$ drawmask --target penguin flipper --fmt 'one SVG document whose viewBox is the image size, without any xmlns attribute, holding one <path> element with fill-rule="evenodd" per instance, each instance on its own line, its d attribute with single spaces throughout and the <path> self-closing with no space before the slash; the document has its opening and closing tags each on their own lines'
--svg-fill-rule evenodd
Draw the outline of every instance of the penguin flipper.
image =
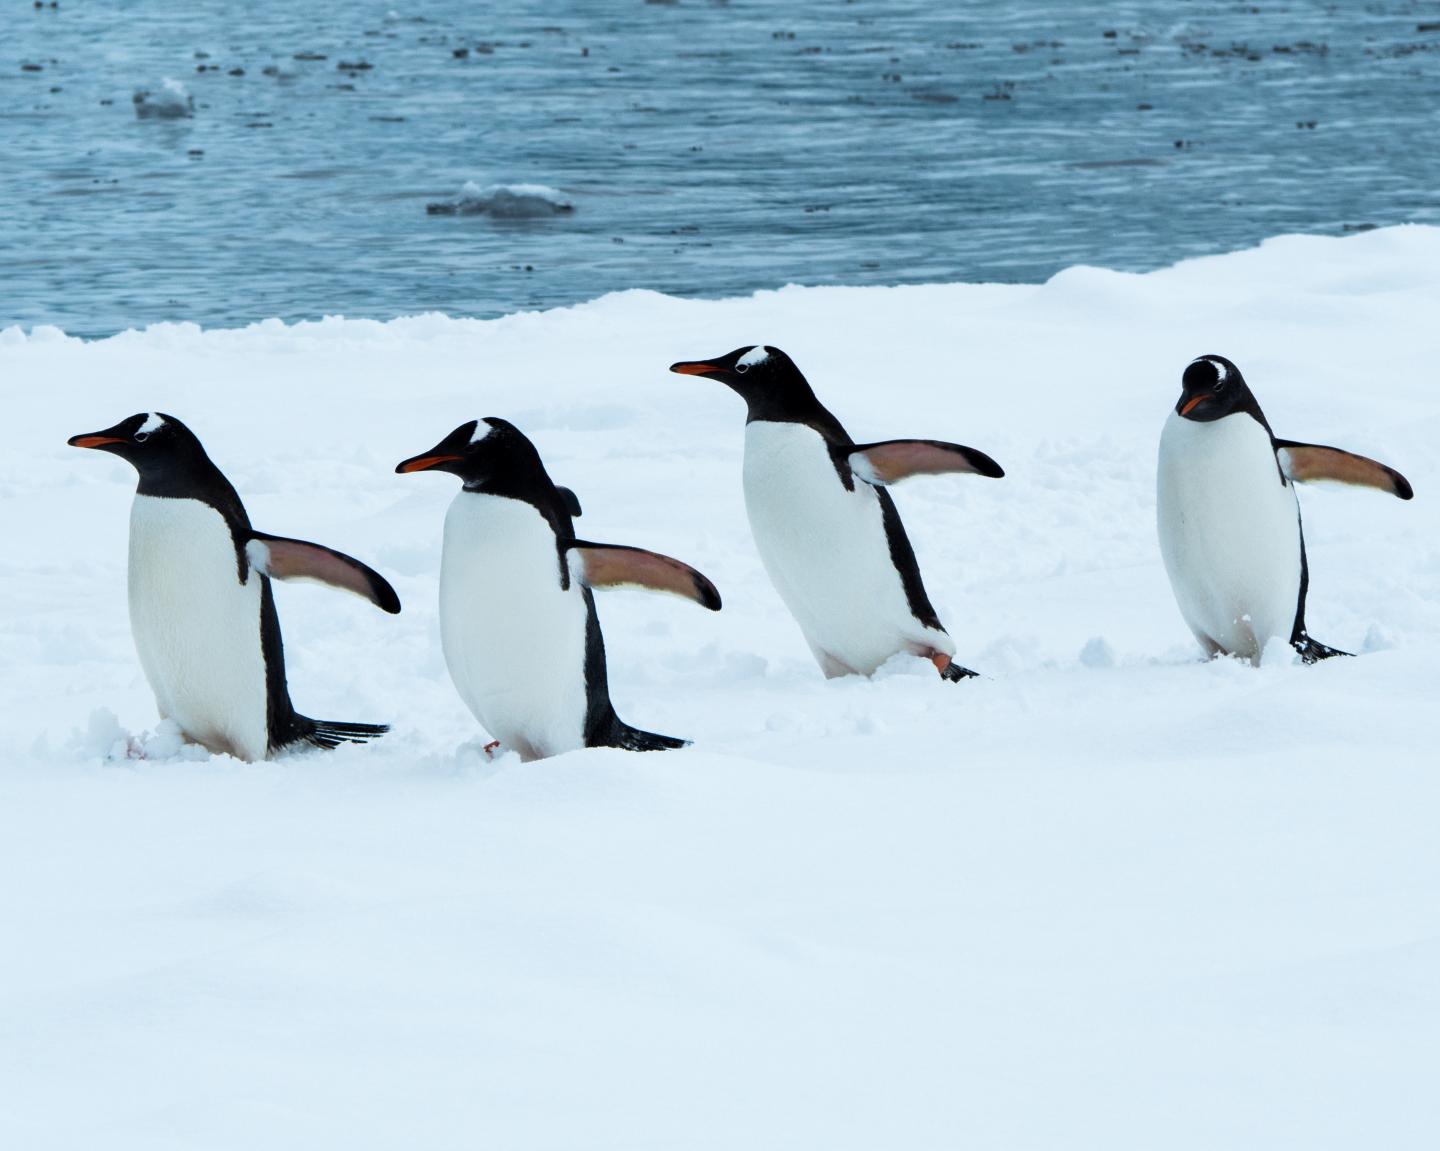
<svg viewBox="0 0 1440 1151">
<path fill-rule="evenodd" d="M 1397 471 L 1373 459 L 1332 447 L 1275 439 L 1277 460 L 1285 476 L 1294 482 L 1330 481 L 1361 486 L 1369 486 L 1394 495 L 1403 500 L 1411 500 L 1414 491 L 1407 479 Z"/>
<path fill-rule="evenodd" d="M 890 485 L 916 475 L 967 473 L 999 478 L 1004 476 L 1004 471 L 992 458 L 972 448 L 943 441 L 908 439 L 865 444 L 843 449 L 856 476 L 874 486 Z"/>
<path fill-rule="evenodd" d="M 254 568 L 273 579 L 314 581 L 357 594 L 391 614 L 399 613 L 401 606 L 394 588 L 376 571 L 350 556 L 318 544 L 252 531 L 246 546 L 246 555 Z"/>
<path fill-rule="evenodd" d="M 575 558 L 580 568 L 579 579 L 590 588 L 637 587 L 674 594 L 693 601 L 713 611 L 721 610 L 721 598 L 713 583 L 699 571 L 676 559 L 643 549 L 621 545 L 609 545 L 571 539 L 565 546 L 567 553 Z"/>
</svg>

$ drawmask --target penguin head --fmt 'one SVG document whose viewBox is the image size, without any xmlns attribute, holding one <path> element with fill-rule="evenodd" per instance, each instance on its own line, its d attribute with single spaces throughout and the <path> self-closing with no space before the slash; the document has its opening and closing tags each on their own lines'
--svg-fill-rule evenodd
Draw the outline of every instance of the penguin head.
<svg viewBox="0 0 1440 1151">
<path fill-rule="evenodd" d="M 449 472 L 460 477 L 467 489 L 482 490 L 508 490 L 542 478 L 549 483 L 534 445 L 514 425 L 503 419 L 493 417 L 478 421 L 473 420 L 461 425 L 429 450 L 400 462 L 395 470 L 400 474 L 437 470 Z"/>
<path fill-rule="evenodd" d="M 67 442 L 72 446 L 101 450 L 119 456 L 132 464 L 142 477 L 179 476 L 201 464 L 208 464 L 208 458 L 198 439 L 181 421 L 170 415 L 156 412 L 136 414 L 105 430 L 71 437 Z"/>
<path fill-rule="evenodd" d="M 671 372 L 718 380 L 746 399 L 752 413 L 773 414 L 802 411 L 817 402 L 807 381 L 787 354 L 775 347 L 766 345 L 744 346 L 712 360 L 684 361 L 671 364 Z"/>
<path fill-rule="evenodd" d="M 1210 422 L 1240 411 L 1259 410 L 1240 370 L 1229 359 L 1214 355 L 1206 355 L 1196 359 L 1187 366 L 1182 377 L 1182 394 L 1174 409 L 1181 417 L 1198 422 Z"/>
</svg>

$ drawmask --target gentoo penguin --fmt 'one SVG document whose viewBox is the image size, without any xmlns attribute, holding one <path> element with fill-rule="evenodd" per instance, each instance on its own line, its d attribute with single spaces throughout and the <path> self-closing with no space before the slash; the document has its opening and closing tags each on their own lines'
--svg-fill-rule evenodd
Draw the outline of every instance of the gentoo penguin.
<svg viewBox="0 0 1440 1151">
<path fill-rule="evenodd" d="M 634 729 L 617 716 L 608 693 L 606 656 L 591 588 L 629 585 L 669 592 L 719 611 L 721 598 L 708 578 L 679 561 L 641 549 L 588 542 L 575 538 L 572 518 L 581 514 L 575 493 L 553 484 L 533 443 L 512 424 L 498 417 L 465 423 L 432 448 L 397 465 L 398 474 L 437 470 L 455 473 L 463 483 L 445 518 L 440 581 L 440 620 L 443 653 L 457 691 L 483 727 L 501 744 L 529 761 L 585 747 L 610 746 L 641 752 L 685 746 L 684 740 Z"/>
<path fill-rule="evenodd" d="M 70 438 L 70 446 L 103 450 L 134 465 L 140 477 L 131 512 L 128 583 L 131 624 L 138 655 L 162 716 L 175 722 L 187 738 L 213 751 L 256 762 L 296 743 L 329 749 L 345 741 L 364 742 L 389 730 L 383 725 L 315 720 L 296 713 L 288 692 L 281 635 L 270 579 L 313 580 L 359 594 L 391 614 L 401 609 L 391 584 L 365 564 L 326 547 L 255 531 L 237 494 L 187 426 L 164 413 L 140 413 L 102 431 Z"/>
<path fill-rule="evenodd" d="M 772 582 L 799 625 L 825 677 L 871 673 L 899 651 L 930 659 L 944 679 L 954 681 L 976 674 L 953 660 L 955 646 L 927 597 L 912 548 L 886 486 L 918 474 L 973 473 L 998 479 L 1004 471 L 986 454 L 956 444 L 930 440 L 898 440 L 858 445 L 819 400 L 788 354 L 772 346 L 747 346 L 715 359 L 674 363 L 670 371 L 722 381 L 748 402 L 742 485 L 756 547 Z"/>
<path fill-rule="evenodd" d="M 1308 568 L 1295 482 L 1330 480 L 1378 488 L 1408 501 L 1412 486 L 1397 472 L 1373 460 L 1330 447 L 1277 439 L 1239 369 L 1224 356 L 1206 355 L 1191 362 L 1183 374 L 1182 393 L 1164 427 L 1160 442 L 1157 478 L 1157 520 L 1162 556 L 1182 615 L 1208 655 L 1231 654 L 1258 663 L 1270 638 L 1286 638 L 1307 664 L 1344 653 L 1313 640 L 1307 633 L 1305 615 Z"/>
</svg>

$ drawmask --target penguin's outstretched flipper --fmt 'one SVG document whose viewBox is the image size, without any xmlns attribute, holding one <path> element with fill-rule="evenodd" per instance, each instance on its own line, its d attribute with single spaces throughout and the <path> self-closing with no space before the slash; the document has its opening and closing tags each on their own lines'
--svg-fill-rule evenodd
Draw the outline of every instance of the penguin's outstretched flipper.
<svg viewBox="0 0 1440 1151">
<path fill-rule="evenodd" d="M 1407 501 L 1413 498 L 1413 489 L 1407 479 L 1397 471 L 1373 459 L 1332 447 L 1276 439 L 1274 443 L 1279 464 L 1286 477 L 1295 482 L 1320 482 L 1327 481 L 1375 488 Z"/>
<path fill-rule="evenodd" d="M 564 547 L 577 564 L 581 581 L 590 588 L 635 587 L 665 592 L 691 600 L 712 611 L 721 610 L 721 598 L 713 583 L 699 571 L 676 559 L 639 548 L 571 540 Z"/>
<path fill-rule="evenodd" d="M 1002 478 L 1005 472 L 992 458 L 977 450 L 953 443 L 931 440 L 907 439 L 880 442 L 841 449 L 847 457 L 854 474 L 869 484 L 881 486 L 897 483 L 912 476 L 957 473 L 977 474 L 992 478 Z"/>
<path fill-rule="evenodd" d="M 314 543 L 252 531 L 245 553 L 254 568 L 273 579 L 317 582 L 362 596 L 389 614 L 397 614 L 402 610 L 398 596 L 387 580 L 367 565 L 343 553 Z"/>
</svg>

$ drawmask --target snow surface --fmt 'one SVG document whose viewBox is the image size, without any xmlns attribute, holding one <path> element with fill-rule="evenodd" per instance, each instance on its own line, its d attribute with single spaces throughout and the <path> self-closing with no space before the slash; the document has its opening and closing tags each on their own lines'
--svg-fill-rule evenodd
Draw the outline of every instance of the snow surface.
<svg viewBox="0 0 1440 1151">
<path fill-rule="evenodd" d="M 43 1148 L 1432 1148 L 1440 1138 L 1440 844 L 1433 730 L 1440 654 L 1440 389 L 1440 230 L 1410 227 L 1341 239 L 1291 238 L 1141 276 L 1074 267 L 1043 285 L 786 290 L 712 303 L 630 292 L 571 309 L 480 323 L 437 316 L 210 331 L 170 324 L 87 344 L 48 328 L 0 331 L 0 367 L 12 436 L 0 458 L 0 666 L 7 717 L 0 743 L 0 1147 Z M 534 764 L 482 755 L 484 738 L 447 680 L 438 638 L 436 581 L 450 477 L 394 476 L 392 467 L 468 419 L 495 414 L 515 420 L 583 501 L 586 538 L 649 547 L 698 565 L 725 595 L 718 616 L 668 597 L 616 591 L 600 597 L 617 709 L 631 723 L 696 740 L 678 753 L 581 752 Z M 395 724 L 379 743 L 251 766 L 198 753 L 156 720 L 125 620 L 129 465 L 64 445 L 67 436 L 157 408 L 187 421 L 241 492 L 258 528 L 335 546 L 379 567 L 405 600 L 398 618 L 325 588 L 276 586 L 296 704 L 309 715 Z M 667 373 L 668 364 L 733 348 L 753 333 L 790 353 L 856 437 L 956 439 L 994 455 L 1007 478 L 934 477 L 895 490 L 936 607 L 982 680 L 949 685 L 918 659 L 889 665 L 875 678 L 825 682 L 760 569 L 739 489 L 744 405 L 721 384 Z M 1281 436 L 1334 444 L 1385 460 L 1413 480 L 1413 503 L 1354 489 L 1302 489 L 1316 638 L 1367 654 L 1303 669 L 1279 651 L 1258 667 L 1203 661 L 1172 600 L 1154 537 L 1155 448 L 1186 363 L 1207 352 L 1236 360 Z"/>
</svg>

